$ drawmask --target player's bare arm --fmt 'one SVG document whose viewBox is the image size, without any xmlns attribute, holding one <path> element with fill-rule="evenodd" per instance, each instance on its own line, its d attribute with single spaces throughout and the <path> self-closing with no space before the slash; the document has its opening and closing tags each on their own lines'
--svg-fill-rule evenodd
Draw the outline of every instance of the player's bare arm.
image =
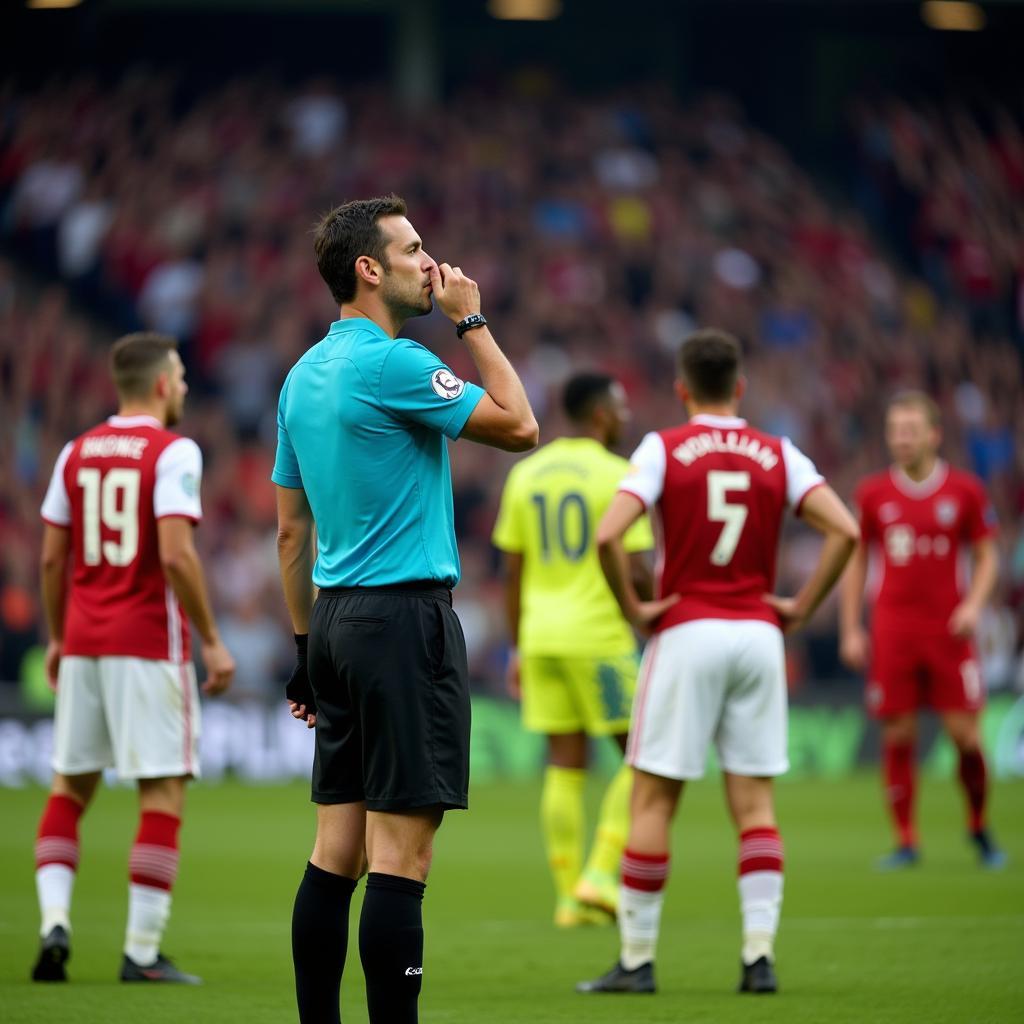
<svg viewBox="0 0 1024 1024">
<path fill-rule="evenodd" d="M 623 543 L 623 536 L 645 511 L 642 501 L 634 495 L 620 491 L 614 497 L 597 530 L 596 541 L 602 570 L 624 617 L 638 630 L 647 631 L 665 611 L 679 600 L 679 595 L 673 594 L 659 600 L 642 601 L 633 580 L 628 556 Z"/>
<path fill-rule="evenodd" d="M 201 561 L 195 548 L 193 535 L 194 527 L 192 521 L 182 516 L 169 516 L 159 519 L 157 525 L 160 562 L 165 577 L 200 636 L 202 657 L 207 671 L 207 677 L 202 690 L 210 696 L 225 692 L 231 684 L 235 670 L 234 659 L 221 640 L 211 608 Z"/>
<path fill-rule="evenodd" d="M 870 642 L 868 633 L 863 624 L 863 597 L 868 568 L 868 554 L 866 545 L 862 538 L 850 560 L 839 584 L 840 658 L 847 667 L 857 672 L 865 671 L 868 661 Z"/>
<path fill-rule="evenodd" d="M 56 690 L 58 672 L 63 646 L 64 620 L 69 560 L 71 551 L 69 529 L 46 523 L 44 529 L 40 566 L 41 590 L 49 638 L 45 658 L 45 667 L 47 680 L 51 688 Z"/>
<path fill-rule="evenodd" d="M 461 436 L 473 441 L 509 451 L 520 452 L 536 447 L 539 437 L 539 429 L 524 388 L 516 372 L 492 336 L 487 326 L 483 325 L 466 332 L 462 339 L 474 361 L 486 392 L 468 419 Z M 479 286 L 459 269 L 443 263 L 431 267 L 430 275 L 433 294 L 439 309 L 455 323 L 481 311 Z"/>
<path fill-rule="evenodd" d="M 289 488 L 278 485 L 276 489 L 278 519 L 277 546 L 280 572 L 285 599 L 295 636 L 300 639 L 308 636 L 310 617 L 315 596 L 312 574 L 314 557 L 314 520 L 305 491 L 301 488 Z M 305 721 L 309 728 L 314 728 L 316 721 L 315 712 L 308 701 L 289 700 L 290 712 L 294 718 Z"/>
<path fill-rule="evenodd" d="M 792 632 L 798 629 L 809 619 L 836 583 L 854 552 L 860 539 L 860 529 L 855 519 L 836 493 L 825 484 L 812 490 L 804 499 L 800 512 L 802 518 L 812 527 L 824 535 L 824 541 L 816 568 L 795 597 L 789 598 L 766 594 L 765 599 L 780 615 L 785 633 Z"/>
<path fill-rule="evenodd" d="M 641 600 L 651 600 L 654 596 L 654 575 L 652 570 L 650 552 L 644 551 L 636 551 L 628 554 L 630 573 L 634 588 Z"/>
<path fill-rule="evenodd" d="M 971 583 L 968 593 L 952 613 L 949 622 L 949 629 L 952 634 L 959 637 L 970 637 L 975 631 L 984 606 L 994 591 L 998 578 L 998 556 L 995 540 L 991 537 L 984 537 L 972 546 L 973 569 Z"/>
<path fill-rule="evenodd" d="M 512 644 L 512 648 L 506 670 L 506 688 L 510 696 L 517 700 L 521 698 L 520 663 L 517 646 L 517 639 L 519 635 L 523 557 L 519 552 L 506 552 L 504 557 L 503 572 L 504 601 L 507 625 Z"/>
</svg>

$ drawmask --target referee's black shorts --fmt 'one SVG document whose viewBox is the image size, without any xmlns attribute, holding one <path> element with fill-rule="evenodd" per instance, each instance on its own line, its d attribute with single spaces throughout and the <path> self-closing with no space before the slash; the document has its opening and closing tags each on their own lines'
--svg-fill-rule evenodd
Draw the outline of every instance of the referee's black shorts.
<svg viewBox="0 0 1024 1024">
<path fill-rule="evenodd" d="M 451 591 L 440 584 L 427 582 L 381 587 L 322 589 L 314 606 L 310 626 L 308 654 L 309 675 L 317 703 L 312 801 L 325 804 L 365 801 L 369 811 L 393 811 L 438 805 L 446 809 L 468 807 L 470 708 L 466 647 L 461 626 L 451 604 Z"/>
</svg>

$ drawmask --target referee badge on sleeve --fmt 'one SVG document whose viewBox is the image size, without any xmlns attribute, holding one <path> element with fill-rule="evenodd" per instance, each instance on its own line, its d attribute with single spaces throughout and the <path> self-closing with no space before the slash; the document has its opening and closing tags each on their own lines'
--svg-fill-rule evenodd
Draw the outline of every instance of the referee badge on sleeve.
<svg viewBox="0 0 1024 1024">
<path fill-rule="evenodd" d="M 447 400 L 453 400 L 461 396 L 465 388 L 465 382 L 458 378 L 449 369 L 441 368 L 434 372 L 431 379 L 431 385 L 434 392 L 441 398 Z"/>
</svg>

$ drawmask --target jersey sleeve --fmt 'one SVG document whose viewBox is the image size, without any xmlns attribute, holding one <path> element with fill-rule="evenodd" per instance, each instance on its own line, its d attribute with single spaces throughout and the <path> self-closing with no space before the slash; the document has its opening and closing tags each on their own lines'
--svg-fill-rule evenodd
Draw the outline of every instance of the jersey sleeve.
<svg viewBox="0 0 1024 1024">
<path fill-rule="evenodd" d="M 298 462 L 288 432 L 285 415 L 290 377 L 290 373 L 282 388 L 279 399 L 277 417 L 277 446 L 274 467 L 270 476 L 274 483 L 283 487 L 298 489 L 303 486 Z"/>
<path fill-rule="evenodd" d="M 497 519 L 492 534 L 492 543 L 500 550 L 512 553 L 522 553 L 525 548 L 525 533 L 523 519 L 523 507 L 520 498 L 517 472 L 513 469 L 506 481 L 501 497 Z"/>
<path fill-rule="evenodd" d="M 73 442 L 69 442 L 62 449 L 56 462 L 41 508 L 41 516 L 44 521 L 54 526 L 67 527 L 71 525 L 71 507 L 64 476 L 66 465 L 73 448 Z"/>
<path fill-rule="evenodd" d="M 198 522 L 202 517 L 200 490 L 202 471 L 202 454 L 196 442 L 188 438 L 178 438 L 166 447 L 157 459 L 155 467 L 154 512 L 156 518 L 182 516 Z"/>
<path fill-rule="evenodd" d="M 640 499 L 648 509 L 657 503 L 663 491 L 666 466 L 666 455 L 664 443 L 658 433 L 652 432 L 646 435 L 631 457 L 629 470 L 617 489 L 634 495 Z"/>
<path fill-rule="evenodd" d="M 825 479 L 817 470 L 813 462 L 784 436 L 781 440 L 781 446 L 786 472 L 787 503 L 798 516 L 801 504 L 811 490 L 825 483 Z"/>
<path fill-rule="evenodd" d="M 979 541 L 993 535 L 997 532 L 998 524 L 994 508 L 981 482 L 977 480 L 972 480 L 968 492 L 968 500 L 966 504 L 966 513 L 964 525 L 966 539 L 972 543 Z"/>
<path fill-rule="evenodd" d="M 485 393 L 484 389 L 473 383 L 462 381 L 433 353 L 418 343 L 405 339 L 396 339 L 381 368 L 379 400 L 388 410 L 401 418 L 413 421 L 443 434 L 453 440 L 458 438 L 471 414 Z"/>
</svg>

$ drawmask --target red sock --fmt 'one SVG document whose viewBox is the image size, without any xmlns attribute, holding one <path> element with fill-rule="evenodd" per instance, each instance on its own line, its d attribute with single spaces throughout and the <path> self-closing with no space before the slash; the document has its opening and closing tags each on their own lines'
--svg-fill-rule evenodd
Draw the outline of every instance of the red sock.
<svg viewBox="0 0 1024 1024">
<path fill-rule="evenodd" d="M 170 891 L 176 878 L 179 856 L 177 836 L 181 821 L 177 816 L 154 811 L 144 811 L 141 816 L 140 826 L 131 852 L 129 864 L 131 883 Z"/>
<path fill-rule="evenodd" d="M 883 744 L 884 777 L 886 788 L 886 796 L 901 846 L 916 846 L 916 836 L 913 820 L 913 812 L 916 781 L 914 759 L 914 745 L 909 743 Z"/>
<path fill-rule="evenodd" d="M 35 850 L 36 868 L 49 864 L 64 864 L 73 870 L 77 868 L 79 855 L 78 822 L 84 810 L 83 806 L 73 799 L 62 795 L 50 795 L 46 805 L 39 826 Z"/>
<path fill-rule="evenodd" d="M 738 874 L 742 876 L 754 872 L 764 871 L 783 872 L 783 848 L 779 831 L 774 827 L 761 827 L 745 830 L 740 835 L 740 845 L 738 863 Z"/>
<path fill-rule="evenodd" d="M 985 828 L 985 812 L 987 796 L 987 770 L 984 756 L 980 749 L 961 753 L 959 767 L 959 776 L 967 798 L 969 814 L 969 827 L 972 832 L 977 832 Z"/>
<path fill-rule="evenodd" d="M 628 888 L 651 893 L 660 892 L 665 886 L 669 870 L 669 853 L 657 854 L 638 853 L 627 849 L 623 854 L 621 871 L 623 885 Z"/>
</svg>

